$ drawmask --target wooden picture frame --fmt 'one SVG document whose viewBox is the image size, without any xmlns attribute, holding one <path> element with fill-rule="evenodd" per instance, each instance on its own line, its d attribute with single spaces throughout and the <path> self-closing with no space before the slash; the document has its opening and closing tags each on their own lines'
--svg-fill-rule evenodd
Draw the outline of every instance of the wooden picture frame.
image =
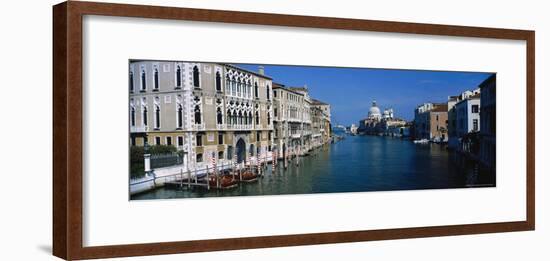
<svg viewBox="0 0 550 261">
<path fill-rule="evenodd" d="M 290 246 L 427 237 L 489 233 L 535 230 L 535 31 L 410 23 L 319 17 L 196 9 L 70 1 L 53 6 L 53 208 L 53 255 L 69 260 L 148 255 Z M 527 133 L 526 174 L 526 220 L 514 222 L 468 224 L 359 231 L 352 231 L 220 239 L 89 247 L 83 247 L 83 219 L 82 215 L 83 193 L 82 161 L 83 147 L 82 83 L 83 73 L 83 24 L 82 20 L 85 15 L 115 16 L 227 23 L 352 30 L 380 32 L 518 40 L 526 41 L 526 52 L 527 120 L 525 124 Z"/>
</svg>

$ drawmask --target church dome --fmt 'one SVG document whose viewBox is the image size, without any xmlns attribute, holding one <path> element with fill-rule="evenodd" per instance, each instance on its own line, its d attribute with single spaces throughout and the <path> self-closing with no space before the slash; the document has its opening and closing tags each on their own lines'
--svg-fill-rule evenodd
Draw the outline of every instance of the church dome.
<svg viewBox="0 0 550 261">
<path fill-rule="evenodd" d="M 370 118 L 380 118 L 381 116 L 380 109 L 377 107 L 376 102 L 377 101 L 373 101 L 372 104 L 371 108 L 369 109 L 368 116 Z"/>
</svg>

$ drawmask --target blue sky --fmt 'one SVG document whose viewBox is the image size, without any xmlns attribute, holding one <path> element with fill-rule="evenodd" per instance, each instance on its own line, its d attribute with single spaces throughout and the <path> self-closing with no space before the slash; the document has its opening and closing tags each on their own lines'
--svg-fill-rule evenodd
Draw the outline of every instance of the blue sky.
<svg viewBox="0 0 550 261">
<path fill-rule="evenodd" d="M 331 104 L 333 123 L 342 124 L 347 126 L 353 123 L 357 124 L 360 119 L 366 117 L 368 110 L 371 106 L 372 100 L 376 100 L 381 110 L 385 108 L 393 108 L 395 116 L 411 121 L 414 117 L 414 108 L 418 105 L 425 102 L 446 102 L 449 95 L 457 95 L 466 90 L 474 89 L 491 74 L 487 73 L 463 72 L 448 72 L 409 70 L 397 70 L 353 68 L 265 65 L 265 75 L 272 77 L 274 81 L 289 86 L 301 86 L 305 84 L 309 87 L 310 96 L 325 102 Z M 258 65 L 252 64 L 236 64 L 237 66 L 254 71 L 258 71 Z"/>
</svg>

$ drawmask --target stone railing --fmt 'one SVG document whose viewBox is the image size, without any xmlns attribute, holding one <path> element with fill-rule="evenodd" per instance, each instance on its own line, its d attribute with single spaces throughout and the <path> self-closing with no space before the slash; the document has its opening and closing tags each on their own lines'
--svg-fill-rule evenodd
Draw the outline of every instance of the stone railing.
<svg viewBox="0 0 550 261">
<path fill-rule="evenodd" d="M 149 127 L 147 126 L 130 126 L 130 131 L 131 133 L 135 133 L 148 132 L 149 131 Z"/>
<path fill-rule="evenodd" d="M 199 124 L 193 124 L 192 127 L 193 125 L 193 130 L 199 131 L 201 130 L 205 130 L 205 124 L 203 123 Z"/>
</svg>

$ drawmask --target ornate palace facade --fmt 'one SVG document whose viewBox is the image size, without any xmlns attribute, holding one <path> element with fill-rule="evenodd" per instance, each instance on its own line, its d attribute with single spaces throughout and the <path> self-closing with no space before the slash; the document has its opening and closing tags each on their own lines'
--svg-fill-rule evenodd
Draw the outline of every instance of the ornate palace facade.
<svg viewBox="0 0 550 261">
<path fill-rule="evenodd" d="M 272 113 L 272 79 L 261 72 L 252 72 L 227 64 L 182 62 L 131 61 L 129 70 L 130 112 L 130 141 L 132 145 L 141 146 L 147 143 L 153 145 L 173 145 L 183 152 L 183 162 L 186 167 L 195 168 L 208 165 L 213 157 L 220 161 L 231 161 L 236 154 L 238 162 L 245 161 L 248 155 L 262 155 L 271 150 L 273 125 Z"/>
</svg>

